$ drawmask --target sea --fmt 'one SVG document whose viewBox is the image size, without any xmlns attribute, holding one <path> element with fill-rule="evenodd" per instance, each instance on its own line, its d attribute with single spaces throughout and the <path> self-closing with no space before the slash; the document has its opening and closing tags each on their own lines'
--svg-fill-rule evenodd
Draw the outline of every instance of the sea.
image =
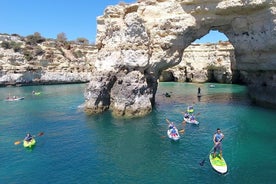
<svg viewBox="0 0 276 184">
<path fill-rule="evenodd" d="M 206 184 L 210 183 L 233 184 L 272 184 L 276 182 L 276 110 L 264 108 L 253 104 L 249 98 L 246 86 L 231 84 L 216 84 L 211 88 L 209 83 L 200 84 L 186 83 L 163 82 L 159 83 L 156 98 L 156 103 L 151 113 L 144 117 L 138 118 L 114 118 L 111 111 L 92 116 L 86 115 L 81 107 L 85 100 L 83 95 L 86 84 L 49 85 L 0 88 L 0 147 L 0 184 L 6 184 L 138 184 L 168 184 L 172 183 L 187 184 Z M 211 167 L 208 156 L 213 146 L 212 138 L 217 128 L 220 128 L 225 137 L 222 142 L 223 155 L 228 167 L 228 172 L 222 175 L 218 173 Z M 166 119 L 173 122 L 179 130 L 184 130 L 179 141 L 171 141 L 167 136 L 168 125 Z M 200 125 L 183 123 L 183 113 L 191 104 L 194 108 L 194 114 Z M 27 133 L 31 133 L 36 138 L 36 145 L 32 148 L 23 148 L 22 141 Z M 23 100 L 8 102 L 4 100 L 8 95 L 25 97 Z M 202 96 L 197 98 L 197 88 L 200 87 Z M 32 95 L 33 90 L 40 92 L 40 95 Z"/>
</svg>

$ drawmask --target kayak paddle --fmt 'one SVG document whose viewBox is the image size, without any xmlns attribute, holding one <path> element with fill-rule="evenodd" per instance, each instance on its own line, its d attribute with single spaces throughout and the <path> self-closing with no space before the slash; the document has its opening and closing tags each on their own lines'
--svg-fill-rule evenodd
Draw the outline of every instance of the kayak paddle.
<svg viewBox="0 0 276 184">
<path fill-rule="evenodd" d="M 14 142 L 15 145 L 19 145 L 21 142 L 22 141 L 18 141 Z M 44 135 L 43 131 L 42 133 L 41 131 L 37 136 L 41 136 Z M 36 136 L 35 134 L 33 137 L 37 137 Z M 23 141 L 24 141 L 24 140 L 23 139 Z"/>
</svg>

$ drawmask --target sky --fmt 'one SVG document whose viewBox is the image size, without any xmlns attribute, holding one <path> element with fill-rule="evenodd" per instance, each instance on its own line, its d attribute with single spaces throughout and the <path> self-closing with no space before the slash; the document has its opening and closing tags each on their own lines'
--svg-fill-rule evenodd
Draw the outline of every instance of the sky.
<svg viewBox="0 0 276 184">
<path fill-rule="evenodd" d="M 34 34 L 35 32 L 39 32 L 43 37 L 56 39 L 57 35 L 60 33 L 65 33 L 67 40 L 75 40 L 78 38 L 87 38 L 93 44 L 95 41 L 97 30 L 97 25 L 96 20 L 97 16 L 103 15 L 105 8 L 109 5 L 115 5 L 121 2 L 130 3 L 136 2 L 136 0 L 0 0 L 0 15 L 1 19 L 0 26 L 0 33 L 14 34 L 18 34 L 22 36 L 26 36 Z M 208 42 L 212 43 L 221 40 L 228 40 L 224 34 L 219 34 L 215 32 L 203 37 L 195 42 L 200 43 Z"/>
</svg>

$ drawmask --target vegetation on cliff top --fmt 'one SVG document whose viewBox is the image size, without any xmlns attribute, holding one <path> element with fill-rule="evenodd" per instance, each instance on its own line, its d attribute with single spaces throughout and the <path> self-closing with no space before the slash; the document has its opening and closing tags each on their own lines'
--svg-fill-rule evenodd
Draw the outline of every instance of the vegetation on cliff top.
<svg viewBox="0 0 276 184">
<path fill-rule="evenodd" d="M 4 36 L 0 41 L 1 42 L 0 47 L 4 48 L 5 49 L 13 49 L 14 52 L 17 52 L 24 55 L 24 57 L 28 62 L 37 58 L 37 56 L 40 56 L 44 54 L 46 58 L 47 59 L 51 60 L 51 58 L 53 58 L 54 53 L 50 51 L 46 54 L 45 53 L 46 51 L 42 49 L 42 44 L 49 46 L 55 47 L 56 48 L 63 53 L 63 47 L 67 50 L 71 50 L 73 46 L 74 45 L 87 46 L 91 45 L 92 46 L 94 44 L 89 44 L 89 40 L 85 38 L 82 37 L 78 38 L 74 41 L 68 41 L 65 33 L 62 33 L 64 32 L 58 34 L 56 39 L 48 39 L 43 37 L 39 32 L 35 32 L 34 34 L 24 37 L 17 34 L 10 34 L 12 35 L 4 34 L 0 34 Z M 77 58 L 83 57 L 85 55 L 79 50 L 75 50 L 72 54 Z M 14 37 L 13 39 L 10 37 Z"/>
</svg>

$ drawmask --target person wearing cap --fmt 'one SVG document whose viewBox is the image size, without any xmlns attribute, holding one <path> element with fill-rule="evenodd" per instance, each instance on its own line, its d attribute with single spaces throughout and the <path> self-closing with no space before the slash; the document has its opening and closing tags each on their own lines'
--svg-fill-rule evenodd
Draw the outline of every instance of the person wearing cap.
<svg viewBox="0 0 276 184">
<path fill-rule="evenodd" d="M 213 141 L 215 145 L 214 146 L 213 155 L 212 153 L 213 158 L 216 157 L 216 152 L 219 152 L 221 158 L 222 156 L 222 144 L 221 142 L 224 137 L 224 135 L 221 131 L 220 128 L 217 128 L 217 130 L 213 137 Z"/>
<path fill-rule="evenodd" d="M 169 129 L 173 129 L 175 126 L 174 127 L 174 122 L 170 122 L 169 127 L 168 125 Z"/>
</svg>

